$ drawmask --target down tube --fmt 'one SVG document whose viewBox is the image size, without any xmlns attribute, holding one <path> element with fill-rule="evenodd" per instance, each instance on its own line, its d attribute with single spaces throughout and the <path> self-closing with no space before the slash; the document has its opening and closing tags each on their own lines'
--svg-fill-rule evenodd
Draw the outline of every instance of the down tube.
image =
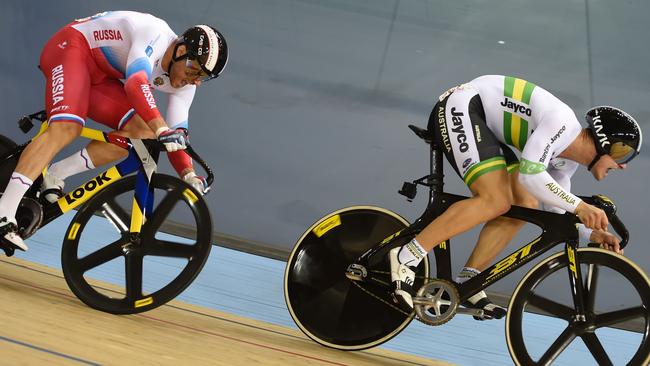
<svg viewBox="0 0 650 366">
<path fill-rule="evenodd" d="M 109 185 L 138 169 L 139 165 L 139 158 L 134 153 L 130 153 L 127 158 L 115 166 L 110 168 L 89 181 L 66 194 L 55 203 L 45 206 L 42 227 L 63 214 L 81 205 L 87 201 L 98 192 Z"/>
</svg>

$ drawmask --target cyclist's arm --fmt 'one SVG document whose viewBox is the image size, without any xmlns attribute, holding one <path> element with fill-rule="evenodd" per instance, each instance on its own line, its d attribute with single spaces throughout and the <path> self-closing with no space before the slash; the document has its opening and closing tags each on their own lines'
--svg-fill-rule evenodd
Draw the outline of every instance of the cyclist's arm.
<svg viewBox="0 0 650 366">
<path fill-rule="evenodd" d="M 196 89 L 196 85 L 187 85 L 176 92 L 169 94 L 168 106 L 166 116 L 166 120 L 169 127 L 173 129 L 178 128 L 184 128 L 189 131 L 188 126 L 189 109 L 191 105 Z M 191 157 L 186 152 L 182 151 L 168 152 L 168 157 L 171 164 L 180 177 L 183 177 L 189 173 L 194 171 Z"/>
<path fill-rule="evenodd" d="M 567 160 L 566 166 L 561 169 L 556 169 L 551 167 L 548 171 L 552 178 L 556 180 L 565 190 L 570 191 L 571 189 L 571 178 L 577 169 L 579 164 Z M 592 229 L 588 228 L 583 224 L 578 224 L 579 240 L 582 242 L 589 242 L 593 231 Z M 558 213 L 562 214 L 566 211 L 560 208 L 544 204 L 542 208 L 546 211 Z"/>
<path fill-rule="evenodd" d="M 548 206 L 557 207 L 574 214 L 576 209 L 582 200 L 558 183 L 547 171 L 550 159 L 566 148 L 575 138 L 579 133 L 581 127 L 573 115 L 575 121 L 567 120 L 566 113 L 559 113 L 544 123 L 540 123 L 527 141 L 522 153 L 519 178 L 522 185 L 541 202 Z"/>
<path fill-rule="evenodd" d="M 159 35 L 159 31 L 152 27 L 150 28 L 138 28 L 138 30 L 133 32 L 133 38 L 130 50 L 127 59 L 125 78 L 125 91 L 130 102 L 136 111 L 150 127 L 155 133 L 159 128 L 167 126 L 159 111 L 149 83 L 151 77 L 152 67 L 152 60 L 146 53 L 156 52 L 150 48 L 155 47 L 163 47 L 162 42 L 153 42 Z"/>
</svg>

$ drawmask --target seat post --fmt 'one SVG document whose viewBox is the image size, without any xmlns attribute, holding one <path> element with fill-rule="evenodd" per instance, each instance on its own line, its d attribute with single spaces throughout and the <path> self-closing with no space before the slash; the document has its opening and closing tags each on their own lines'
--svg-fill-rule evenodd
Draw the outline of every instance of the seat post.
<svg viewBox="0 0 650 366">
<path fill-rule="evenodd" d="M 429 185 L 430 183 L 430 200 L 433 200 L 435 194 L 443 192 L 444 179 L 443 166 L 442 156 L 442 152 L 436 143 L 432 141 L 430 144 L 430 174 L 428 180 Z"/>
</svg>

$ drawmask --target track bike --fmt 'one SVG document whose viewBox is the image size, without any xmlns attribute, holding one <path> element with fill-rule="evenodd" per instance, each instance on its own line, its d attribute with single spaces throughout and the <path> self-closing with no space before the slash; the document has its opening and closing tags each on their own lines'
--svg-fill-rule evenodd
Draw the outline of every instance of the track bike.
<svg viewBox="0 0 650 366">
<path fill-rule="evenodd" d="M 80 135 L 89 139 L 110 143 L 128 150 L 128 157 L 51 203 L 39 196 L 43 175 L 37 178 L 20 203 L 16 216 L 20 235 L 27 239 L 40 228 L 71 210 L 77 210 L 65 233 L 61 251 L 61 260 L 64 277 L 71 290 L 82 302 L 95 309 L 114 314 L 130 314 L 148 311 L 164 304 L 179 295 L 196 277 L 203 267 L 211 250 L 212 222 L 209 209 L 201 193 L 179 178 L 156 172 L 159 153 L 166 148 L 155 139 L 131 139 L 84 127 Z M 0 192 L 4 190 L 23 150 L 29 142 L 18 145 L 8 138 L 0 135 Z M 42 111 L 22 118 L 18 124 L 24 133 L 30 132 L 36 120 L 41 123 L 37 137 L 47 129 L 47 115 Z M 174 224 L 167 219 L 178 212 L 191 223 L 185 227 L 183 239 L 162 232 Z M 109 275 L 123 285 L 116 289 L 108 289 L 89 278 L 97 274 Z M 190 146 L 186 151 L 206 171 L 208 186 L 212 184 L 214 176 L 209 166 Z M 14 255 L 14 249 L 3 246 L 6 256 Z"/>
<path fill-rule="evenodd" d="M 417 292 L 413 299 L 414 311 L 408 312 L 397 306 L 392 295 L 390 269 L 387 254 L 392 248 L 406 244 L 452 204 L 468 197 L 443 192 L 442 152 L 432 139 L 429 131 L 410 125 L 410 129 L 430 146 L 430 174 L 405 184 L 399 192 L 411 201 L 416 195 L 418 184 L 429 188 L 429 201 L 425 211 L 412 225 L 393 211 L 373 206 L 357 206 L 344 208 L 326 215 L 311 226 L 299 239 L 288 260 L 284 279 L 286 304 L 294 321 L 307 336 L 322 345 L 342 350 L 361 350 L 379 345 L 397 335 L 414 319 L 433 326 L 443 325 L 457 314 L 482 315 L 483 310 L 459 306 L 470 297 L 560 244 L 564 244 L 564 249 L 543 259 L 529 271 L 518 284 L 510 299 L 505 322 L 507 347 L 516 365 L 547 365 L 553 363 L 565 351 L 570 350 L 575 339 L 580 338 L 595 361 L 601 365 L 623 364 L 634 365 L 647 365 L 650 358 L 650 281 L 642 269 L 628 258 L 591 245 L 584 247 L 578 245 L 577 217 L 569 213 L 561 214 L 514 206 L 504 216 L 526 221 L 540 227 L 541 234 L 478 275 L 460 285 L 452 280 L 450 239 L 440 243 L 432 252 L 435 259 L 435 277 L 429 277 L 431 263 L 428 256 L 418 265 L 413 287 Z M 622 239 L 621 248 L 628 244 L 629 232 L 617 215 L 616 205 L 606 195 L 580 197 L 605 211 L 613 228 Z M 602 334 L 603 330 L 632 334 L 639 343 L 625 355 L 626 360 L 613 359 L 609 333 Z M 540 339 L 544 336 L 542 329 L 530 329 L 525 321 L 532 313 L 546 315 L 545 324 L 554 325 L 556 329 L 547 336 L 546 345 Z M 634 299 L 613 306 L 609 303 L 617 301 L 620 290 Z"/>
</svg>

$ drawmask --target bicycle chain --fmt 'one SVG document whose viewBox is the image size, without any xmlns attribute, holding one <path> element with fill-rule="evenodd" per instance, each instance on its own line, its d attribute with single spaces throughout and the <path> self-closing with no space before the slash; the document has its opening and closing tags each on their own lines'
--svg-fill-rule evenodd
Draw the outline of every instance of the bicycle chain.
<svg viewBox="0 0 650 366">
<path fill-rule="evenodd" d="M 363 287 L 356 281 L 351 281 L 352 283 L 366 293 L 378 300 L 387 305 L 391 308 L 407 316 L 411 316 L 415 312 L 409 313 L 408 313 L 393 304 L 378 296 Z"/>
</svg>

